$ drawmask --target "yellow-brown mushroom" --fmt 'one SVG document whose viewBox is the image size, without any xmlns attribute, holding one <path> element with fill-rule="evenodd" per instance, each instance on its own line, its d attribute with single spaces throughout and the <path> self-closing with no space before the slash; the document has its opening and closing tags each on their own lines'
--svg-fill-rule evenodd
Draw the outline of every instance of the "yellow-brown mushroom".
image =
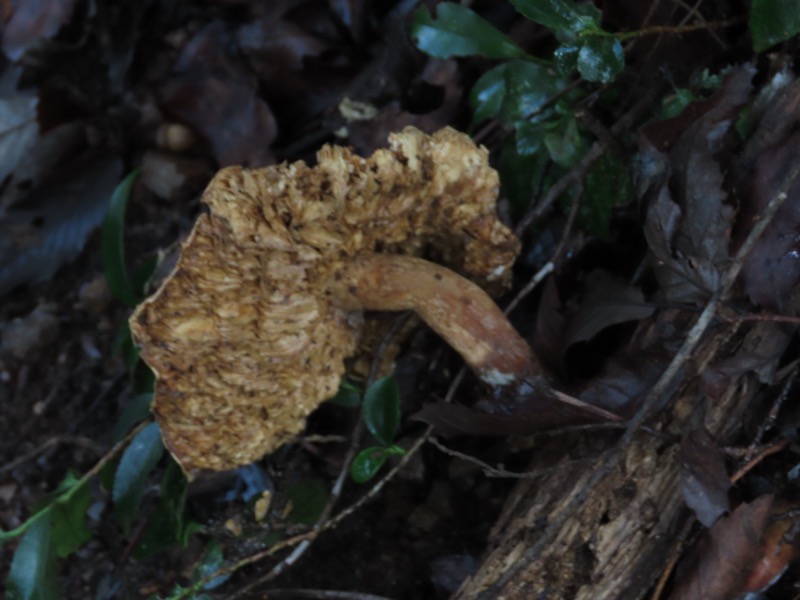
<svg viewBox="0 0 800 600">
<path fill-rule="evenodd" d="M 509 385 L 523 378 L 546 389 L 535 356 L 482 288 L 502 289 L 520 246 L 517 238 L 496 218 L 497 174 L 489 165 L 487 151 L 450 127 L 431 135 L 409 128 L 390 137 L 389 147 L 363 159 L 340 147 L 323 147 L 313 168 L 302 162 L 251 170 L 231 166 L 219 172 L 202 196 L 211 213 L 200 217 L 184 245 L 178 264 L 159 290 L 134 311 L 130 324 L 142 357 L 157 375 L 154 411 L 168 449 L 184 468 L 228 469 L 257 459 L 286 442 L 303 429 L 307 415 L 337 391 L 346 358 L 356 351 L 366 310 L 414 310 L 460 354 L 481 379 L 491 386 Z M 419 258 L 430 257 L 447 268 Z"/>
</svg>

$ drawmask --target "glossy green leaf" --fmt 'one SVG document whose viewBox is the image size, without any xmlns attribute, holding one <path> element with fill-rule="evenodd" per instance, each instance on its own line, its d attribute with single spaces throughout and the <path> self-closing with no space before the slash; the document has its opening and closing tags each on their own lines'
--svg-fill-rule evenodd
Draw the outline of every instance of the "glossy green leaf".
<svg viewBox="0 0 800 600">
<path fill-rule="evenodd" d="M 470 56 L 477 55 L 489 58 L 524 58 L 529 56 L 509 38 L 469 8 L 453 2 L 445 2 L 438 5 L 436 19 L 432 18 L 426 7 L 415 11 L 411 34 L 418 48 L 430 55 L 439 58 L 449 58 L 455 56 Z"/>
<path fill-rule="evenodd" d="M 116 298 L 127 307 L 134 307 L 141 299 L 141 294 L 136 289 L 129 276 L 125 260 L 124 241 L 125 219 L 125 212 L 132 187 L 139 174 L 139 168 L 130 173 L 117 187 L 112 195 L 102 227 L 102 260 L 104 273 L 110 289 Z"/>
<path fill-rule="evenodd" d="M 405 451 L 397 446 L 393 445 L 388 447 L 374 446 L 366 448 L 357 454 L 350 466 L 350 470 L 351 478 L 357 483 L 365 483 L 375 476 L 386 461 L 390 455 L 402 455 Z"/>
<path fill-rule="evenodd" d="M 137 513 L 144 491 L 148 476 L 160 459 L 164 452 L 164 448 L 157 423 L 151 423 L 142 430 L 132 441 L 121 457 L 115 478 L 112 496 L 119 521 L 127 532 Z"/>
<path fill-rule="evenodd" d="M 580 74 L 586 81 L 605 83 L 612 81 L 624 68 L 624 52 L 621 44 L 617 39 L 606 37 L 591 37 L 586 40 L 578 52 L 577 67 Z"/>
<path fill-rule="evenodd" d="M 543 140 L 551 159 L 561 167 L 568 168 L 575 166 L 587 150 L 588 144 L 579 132 L 576 120 L 572 115 L 566 115 L 558 123 L 558 127 L 546 135 Z"/>
<path fill-rule="evenodd" d="M 572 45 L 561 45 L 554 53 L 555 63 L 560 73 L 565 74 L 571 73 L 577 69 L 578 57 L 580 49 L 580 46 Z"/>
<path fill-rule="evenodd" d="M 760 52 L 789 39 L 800 33 L 800 0 L 752 0 L 751 5 L 749 23 L 754 51 Z"/>
<path fill-rule="evenodd" d="M 130 399 L 125 405 L 112 431 L 112 439 L 115 444 L 123 439 L 133 428 L 136 424 L 150 416 L 150 410 L 153 399 L 153 392 L 148 393 L 139 394 Z"/>
<path fill-rule="evenodd" d="M 552 29 L 566 29 L 574 32 L 593 31 L 600 29 L 595 19 L 588 15 L 584 15 L 575 9 L 575 3 L 567 0 L 511 0 L 511 4 L 522 14 L 529 19 Z"/>
<path fill-rule="evenodd" d="M 365 392 L 363 403 L 363 417 L 368 430 L 379 441 L 387 446 L 392 443 L 398 429 L 401 413 L 398 387 L 393 377 L 385 377 L 373 383 Z"/>
<path fill-rule="evenodd" d="M 548 116 L 547 112 L 542 110 L 545 104 L 567 84 L 566 80 L 557 75 L 554 69 L 533 62 L 516 60 L 504 63 L 488 71 L 477 81 L 470 94 L 470 103 L 474 111 L 473 125 L 487 118 L 499 117 L 506 124 L 515 125 L 519 122 L 531 120 L 535 121 L 542 120 Z"/>
<path fill-rule="evenodd" d="M 298 481 L 287 488 L 286 495 L 287 501 L 291 503 L 291 509 L 287 518 L 291 523 L 313 526 L 321 515 L 328 500 L 328 491 L 322 481 L 316 480 Z"/>
<path fill-rule="evenodd" d="M 475 84 L 470 92 L 469 98 L 473 113 L 473 125 L 485 120 L 498 116 L 502 107 L 506 93 L 506 72 L 508 68 L 508 63 L 503 63 L 484 73 Z"/>
<path fill-rule="evenodd" d="M 22 538 L 14 554 L 7 581 L 6 599 L 11 600 L 55 600 L 59 597 L 56 586 L 57 575 L 55 550 L 52 541 L 52 531 L 49 513 L 42 518 L 37 519 Z"/>
<path fill-rule="evenodd" d="M 206 547 L 200 560 L 191 577 L 192 583 L 197 583 L 207 577 L 217 572 L 225 566 L 225 561 L 221 546 L 213 539 Z M 203 585 L 202 589 L 208 591 L 215 589 L 224 583 L 230 578 L 230 574 L 225 574 L 213 578 Z"/>
</svg>

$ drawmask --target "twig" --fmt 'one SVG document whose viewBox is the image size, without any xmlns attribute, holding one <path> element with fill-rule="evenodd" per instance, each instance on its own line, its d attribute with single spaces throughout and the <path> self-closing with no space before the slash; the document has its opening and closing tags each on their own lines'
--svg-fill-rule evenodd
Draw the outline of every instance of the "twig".
<svg viewBox="0 0 800 600">
<path fill-rule="evenodd" d="M 763 448 L 731 477 L 731 482 L 735 483 L 739 480 L 767 457 L 782 450 L 790 444 L 792 440 L 788 438 L 783 438 Z"/>
<path fill-rule="evenodd" d="M 38 447 L 0 467 L 0 475 L 14 469 L 28 461 L 33 459 L 51 447 L 60 444 L 74 444 L 92 450 L 95 454 L 102 455 L 105 449 L 99 444 L 88 438 L 75 436 L 62 435 L 53 437 L 49 439 Z"/>
<path fill-rule="evenodd" d="M 709 300 L 680 349 L 658 381 L 644 399 L 642 405 L 629 423 L 627 429 L 615 446 L 603 453 L 603 462 L 589 477 L 582 489 L 568 500 L 562 510 L 552 519 L 533 545 L 487 589 L 478 598 L 485 599 L 496 598 L 503 587 L 523 569 L 538 558 L 564 524 L 585 501 L 591 492 L 618 462 L 633 440 L 634 435 L 659 402 L 678 374 L 688 362 L 720 305 L 728 295 L 747 257 L 787 197 L 788 190 L 800 172 L 799 160 L 783 179 L 775 194 L 737 253 L 730 267 L 722 278 L 719 287 Z"/>
<path fill-rule="evenodd" d="M 600 142 L 595 142 L 580 162 L 551 187 L 535 208 L 527 213 L 520 221 L 515 229 L 515 234 L 519 237 L 527 230 L 529 226 L 547 214 L 558 197 L 577 181 L 582 180 L 596 161 L 605 153 L 606 149 Z M 623 132 L 628 130 L 633 124 L 649 107 L 658 90 L 654 89 L 643 95 L 610 129 L 612 135 L 617 137 Z"/>
<path fill-rule="evenodd" d="M 319 533 L 323 531 L 333 509 L 341 496 L 349 471 L 350 466 L 358 451 L 364 430 L 364 424 L 363 419 L 359 418 L 353 430 L 349 447 L 336 480 L 333 485 L 326 504 L 311 531 Z M 230 597 L 233 600 L 278 576 L 296 563 L 302 555 L 306 552 L 318 535 L 300 541 L 295 549 L 286 557 L 274 566 L 269 572 L 246 585 Z M 391 340 L 410 318 L 410 313 L 405 313 L 396 319 L 390 329 L 384 336 L 373 358 L 365 384 L 367 388 L 375 380 L 382 358 Z"/>
<path fill-rule="evenodd" d="M 443 445 L 437 438 L 430 436 L 427 441 L 446 454 L 465 461 L 480 467 L 487 477 L 517 479 L 531 479 L 558 471 L 572 465 L 585 464 L 594 462 L 599 458 L 596 456 L 583 459 L 577 459 L 566 461 L 555 466 L 521 472 L 509 471 L 502 467 L 494 467 L 473 456 L 454 450 Z"/>
<path fill-rule="evenodd" d="M 674 34 L 682 34 L 705 30 L 712 30 L 726 28 L 740 24 L 745 23 L 745 17 L 736 17 L 727 20 L 714 22 L 703 22 L 694 24 L 671 26 L 652 26 L 641 29 L 635 31 L 614 33 L 613 36 L 622 41 L 638 38 L 651 35 Z"/>
<path fill-rule="evenodd" d="M 766 431 L 770 429 L 775 423 L 777 416 L 789 393 L 795 381 L 798 372 L 794 370 L 787 380 L 778 396 L 773 403 L 766 417 L 759 427 L 748 451 L 748 460 L 755 452 L 756 448 L 761 442 Z"/>
</svg>

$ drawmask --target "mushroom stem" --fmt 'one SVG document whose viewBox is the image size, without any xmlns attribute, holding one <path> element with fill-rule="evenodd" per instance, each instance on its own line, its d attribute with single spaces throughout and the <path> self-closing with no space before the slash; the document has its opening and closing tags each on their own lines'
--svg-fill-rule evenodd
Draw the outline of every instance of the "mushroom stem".
<svg viewBox="0 0 800 600">
<path fill-rule="evenodd" d="M 479 286 L 446 268 L 416 257 L 381 254 L 364 254 L 349 261 L 336 275 L 328 288 L 335 305 L 347 310 L 369 310 L 390 311 L 413 310 L 460 355 L 482 381 L 493 388 L 516 385 L 524 379 L 538 378 L 543 371 L 526 341 L 517 332 L 491 298 Z"/>
</svg>

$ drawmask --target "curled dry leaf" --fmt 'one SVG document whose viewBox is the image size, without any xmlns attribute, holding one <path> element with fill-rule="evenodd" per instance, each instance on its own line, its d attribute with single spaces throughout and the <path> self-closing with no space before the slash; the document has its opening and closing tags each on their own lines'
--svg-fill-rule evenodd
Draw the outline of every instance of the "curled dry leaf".
<svg viewBox="0 0 800 600">
<path fill-rule="evenodd" d="M 155 295 L 140 306 L 131 317 L 131 327 L 144 359 L 157 374 L 154 410 L 168 448 L 185 469 L 203 468 L 224 469 L 251 462 L 287 442 L 304 427 L 306 416 L 322 401 L 336 394 L 345 358 L 357 351 L 364 322 L 362 310 L 416 310 L 426 322 L 460 352 L 470 366 L 488 383 L 501 384 L 516 376 L 538 377 L 538 365 L 529 348 L 478 285 L 501 289 L 520 246 L 518 240 L 494 215 L 499 180 L 488 164 L 488 152 L 449 127 L 429 136 L 409 127 L 390 138 L 390 145 L 365 160 L 340 147 L 324 147 L 318 154 L 318 166 L 312 168 L 301 162 L 254 170 L 231 167 L 219 172 L 203 195 L 212 212 L 199 218 L 185 245 L 176 268 Z M 469 281 L 444 268 L 412 256 L 428 255 L 468 276 Z"/>
</svg>

